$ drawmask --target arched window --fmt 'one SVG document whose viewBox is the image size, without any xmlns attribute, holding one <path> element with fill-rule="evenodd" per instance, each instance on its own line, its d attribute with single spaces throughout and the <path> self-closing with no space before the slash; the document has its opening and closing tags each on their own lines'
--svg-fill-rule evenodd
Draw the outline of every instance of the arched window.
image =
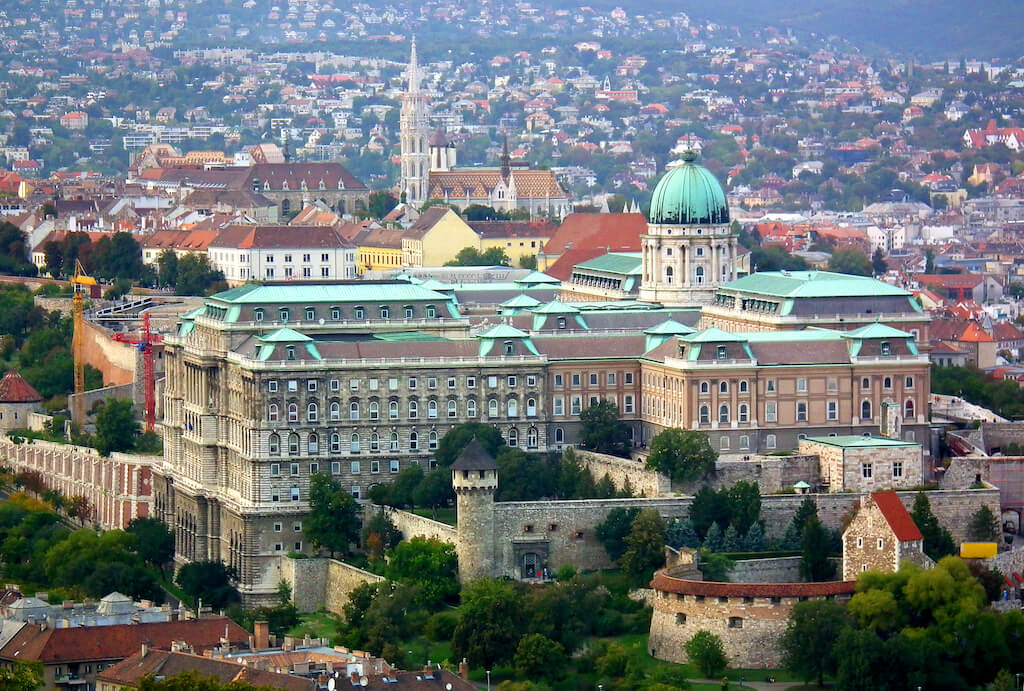
<svg viewBox="0 0 1024 691">
<path fill-rule="evenodd" d="M 708 405 L 701 405 L 699 411 L 699 424 L 709 424 L 710 420 L 710 409 Z"/>
<path fill-rule="evenodd" d="M 316 422 L 318 418 L 318 406 L 316 402 L 309 402 L 307 406 L 307 422 Z"/>
<path fill-rule="evenodd" d="M 437 400 L 428 400 L 428 418 L 432 419 L 437 418 L 438 411 Z"/>
<path fill-rule="evenodd" d="M 379 435 L 376 433 L 372 433 L 370 436 L 370 450 L 371 452 L 375 451 L 379 451 Z"/>
<path fill-rule="evenodd" d="M 341 453 L 341 435 L 337 433 L 332 433 L 330 437 L 330 451 L 333 453 Z"/>
<path fill-rule="evenodd" d="M 708 394 L 710 389 L 709 382 L 705 381 L 700 381 L 700 394 Z"/>
<path fill-rule="evenodd" d="M 294 433 L 290 433 L 288 440 L 288 453 L 293 456 L 299 454 L 299 448 L 300 442 L 298 434 Z"/>
<path fill-rule="evenodd" d="M 436 450 L 438 445 L 438 436 L 436 431 L 431 431 L 428 436 L 428 450 Z"/>
<path fill-rule="evenodd" d="M 513 398 L 509 398 L 507 401 L 507 413 L 508 417 L 518 417 L 518 403 L 517 399 Z"/>
<path fill-rule="evenodd" d="M 270 435 L 269 440 L 269 454 L 275 456 L 280 455 L 280 439 L 279 435 L 275 433 Z"/>
<path fill-rule="evenodd" d="M 738 411 L 738 421 L 741 423 L 747 423 L 749 420 L 749 410 L 747 404 L 740 404 Z"/>
<path fill-rule="evenodd" d="M 527 448 L 536 448 L 538 445 L 538 435 L 536 427 L 530 427 L 528 431 L 527 442 Z"/>
<path fill-rule="evenodd" d="M 375 401 L 371 401 L 369 404 L 369 418 L 371 421 L 375 421 L 379 419 L 379 404 Z"/>
<path fill-rule="evenodd" d="M 417 400 L 410 400 L 408 405 L 409 417 L 411 419 L 416 419 L 418 416 L 418 404 Z"/>
<path fill-rule="evenodd" d="M 272 403 L 268 405 L 268 419 L 270 422 L 274 422 L 278 421 L 279 412 L 279 408 L 276 403 Z"/>
<path fill-rule="evenodd" d="M 532 398 L 528 398 L 526 406 L 526 412 L 527 416 L 532 417 L 537 415 L 536 404 L 536 399 Z"/>
<path fill-rule="evenodd" d="M 673 282 L 674 269 L 670 265 L 665 270 L 665 282 L 669 284 Z"/>
<path fill-rule="evenodd" d="M 871 420 L 872 416 L 872 403 L 868 400 L 863 400 L 861 408 L 861 416 L 860 416 L 862 420 Z"/>
<path fill-rule="evenodd" d="M 695 280 L 696 284 L 701 285 L 704 283 L 704 268 L 699 266 L 695 270 Z"/>
<path fill-rule="evenodd" d="M 332 401 L 330 405 L 329 411 L 330 421 L 336 421 L 340 420 L 340 403 L 337 401 Z"/>
<path fill-rule="evenodd" d="M 413 431 L 409 433 L 409 448 L 414 451 L 418 449 L 418 437 L 417 432 Z"/>
<path fill-rule="evenodd" d="M 477 413 L 476 403 L 475 399 L 469 399 L 466 403 L 466 413 L 468 417 L 476 417 Z"/>
<path fill-rule="evenodd" d="M 297 404 L 291 402 L 288 406 L 288 422 L 298 422 L 298 409 Z"/>
<path fill-rule="evenodd" d="M 493 398 L 488 400 L 488 417 L 494 418 L 498 416 L 498 400 Z"/>
<path fill-rule="evenodd" d="M 393 432 L 390 437 L 390 451 L 399 451 L 399 437 L 397 433 Z"/>
<path fill-rule="evenodd" d="M 718 422 L 721 424 L 729 423 L 729 406 L 725 404 L 721 404 L 719 408 L 718 417 Z"/>
<path fill-rule="evenodd" d="M 447 402 L 447 415 L 449 418 L 453 418 L 457 417 L 457 400 L 452 399 Z"/>
<path fill-rule="evenodd" d="M 883 378 L 883 389 L 888 390 L 892 389 L 892 381 L 891 377 L 887 376 Z"/>
<path fill-rule="evenodd" d="M 357 453 L 360 451 L 360 438 L 358 433 L 353 433 L 350 437 L 350 452 Z"/>
<path fill-rule="evenodd" d="M 309 455 L 315 455 L 319 453 L 318 435 L 314 433 L 310 434 L 307 440 L 307 447 Z"/>
<path fill-rule="evenodd" d="M 904 418 L 908 420 L 912 420 L 915 416 L 915 404 L 913 399 L 906 399 L 904 406 Z"/>
<path fill-rule="evenodd" d="M 861 384 L 862 390 L 869 390 L 871 387 L 870 379 L 867 377 L 863 377 L 862 380 Z"/>
<path fill-rule="evenodd" d="M 350 404 L 350 420 L 354 421 L 359 419 L 359 405 L 358 401 L 352 401 Z"/>
<path fill-rule="evenodd" d="M 508 446 L 513 447 L 518 447 L 518 432 L 516 428 L 510 428 L 508 432 L 507 438 L 507 442 Z"/>
<path fill-rule="evenodd" d="M 365 319 L 365 308 L 362 306 L 358 306 L 353 309 L 353 317 L 357 320 L 361 320 Z"/>
<path fill-rule="evenodd" d="M 723 380 L 719 384 L 719 388 L 720 394 L 727 394 L 729 390 L 729 385 L 727 381 Z"/>
<path fill-rule="evenodd" d="M 739 393 L 744 394 L 748 393 L 748 380 L 741 380 L 739 383 Z"/>
<path fill-rule="evenodd" d="M 554 429 L 555 437 L 555 442 L 560 444 L 564 442 L 564 429 L 560 427 Z"/>
<path fill-rule="evenodd" d="M 393 400 L 389 402 L 389 419 L 394 420 L 399 417 L 399 406 L 398 401 Z"/>
<path fill-rule="evenodd" d="M 286 359 L 290 361 L 296 360 L 296 351 L 295 346 L 291 345 L 287 345 L 285 351 L 286 349 Z"/>
</svg>

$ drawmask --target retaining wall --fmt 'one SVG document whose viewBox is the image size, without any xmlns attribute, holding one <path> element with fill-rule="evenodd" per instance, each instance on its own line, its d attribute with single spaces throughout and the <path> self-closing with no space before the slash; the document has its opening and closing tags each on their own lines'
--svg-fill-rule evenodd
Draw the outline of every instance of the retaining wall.
<svg viewBox="0 0 1024 691">
<path fill-rule="evenodd" d="M 292 601 L 300 613 L 308 613 L 324 609 L 335 614 L 341 615 L 350 593 L 362 583 L 375 583 L 385 580 L 383 576 L 376 575 L 340 561 L 324 558 L 294 559 L 283 555 L 279 566 L 282 579 L 288 584 L 292 591 Z"/>
<path fill-rule="evenodd" d="M 576 450 L 575 455 L 581 466 L 589 470 L 597 482 L 607 474 L 617 489 L 621 489 L 628 479 L 635 496 L 654 497 L 671 494 L 671 481 L 667 476 L 656 471 L 645 468 L 644 462 L 581 450 Z"/>
<path fill-rule="evenodd" d="M 456 544 L 456 529 L 446 524 L 405 511 L 388 507 L 383 507 L 384 511 L 398 530 L 402 533 L 403 539 L 409 540 L 415 537 L 436 538 L 443 542 Z"/>
<path fill-rule="evenodd" d="M 673 490 L 687 494 L 693 494 L 707 483 L 716 489 L 727 488 L 740 481 L 755 482 L 762 494 L 769 494 L 783 490 L 790 490 L 795 483 L 802 480 L 813 486 L 817 486 L 820 480 L 819 459 L 816 455 L 770 456 L 764 455 L 751 455 L 737 460 L 717 460 L 715 470 L 703 480 L 673 483 Z"/>
</svg>

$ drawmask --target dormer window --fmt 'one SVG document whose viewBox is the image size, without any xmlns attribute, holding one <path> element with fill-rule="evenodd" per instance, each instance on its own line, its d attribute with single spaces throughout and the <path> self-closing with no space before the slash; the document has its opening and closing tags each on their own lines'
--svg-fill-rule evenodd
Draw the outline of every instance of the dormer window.
<svg viewBox="0 0 1024 691">
<path fill-rule="evenodd" d="M 264 311 L 261 307 L 254 310 L 254 321 L 260 322 L 264 320 Z"/>
<path fill-rule="evenodd" d="M 716 352 L 716 356 L 718 360 L 723 360 L 728 359 L 728 351 L 726 346 L 719 345 L 721 346 L 717 346 Z"/>
<path fill-rule="evenodd" d="M 312 308 L 306 308 L 305 313 L 305 320 L 311 321 L 315 319 L 315 310 Z"/>
<path fill-rule="evenodd" d="M 365 308 L 361 306 L 354 307 L 353 314 L 355 319 L 360 320 L 365 319 Z"/>
<path fill-rule="evenodd" d="M 284 181 L 282 184 L 282 188 L 280 188 L 284 191 L 289 191 L 289 186 L 287 181 Z"/>
<path fill-rule="evenodd" d="M 279 320 L 283 323 L 288 323 L 290 315 L 289 314 L 289 310 L 285 308 L 281 308 L 279 312 Z"/>
<path fill-rule="evenodd" d="M 325 190 L 326 186 L 323 180 L 322 179 L 319 181 L 318 188 L 321 190 Z"/>
<path fill-rule="evenodd" d="M 882 356 L 888 356 L 892 355 L 892 350 L 891 345 L 888 341 L 883 341 L 880 345 L 880 351 Z"/>
<path fill-rule="evenodd" d="M 295 346 L 291 345 L 286 347 L 286 359 L 292 361 L 296 360 L 296 355 Z"/>
<path fill-rule="evenodd" d="M 505 355 L 514 355 L 514 345 L 512 341 L 504 341 L 504 351 Z"/>
<path fill-rule="evenodd" d="M 559 317 L 557 320 L 557 324 L 559 329 L 566 329 L 567 327 L 567 321 L 565 317 Z"/>
</svg>

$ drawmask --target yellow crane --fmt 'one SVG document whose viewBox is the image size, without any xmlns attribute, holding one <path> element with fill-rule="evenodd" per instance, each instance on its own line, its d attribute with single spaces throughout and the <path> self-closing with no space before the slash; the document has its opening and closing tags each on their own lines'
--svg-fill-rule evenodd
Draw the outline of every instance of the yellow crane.
<svg viewBox="0 0 1024 691">
<path fill-rule="evenodd" d="M 91 287 L 98 285 L 95 279 L 86 274 L 80 261 L 76 259 L 74 272 L 70 280 L 73 287 L 73 338 L 72 351 L 74 363 L 74 392 L 79 395 L 75 397 L 71 412 L 73 421 L 79 425 L 84 424 L 84 399 L 83 395 L 85 389 L 84 374 L 84 355 L 83 351 L 84 333 L 84 320 L 83 316 L 85 296 L 91 297 Z"/>
</svg>

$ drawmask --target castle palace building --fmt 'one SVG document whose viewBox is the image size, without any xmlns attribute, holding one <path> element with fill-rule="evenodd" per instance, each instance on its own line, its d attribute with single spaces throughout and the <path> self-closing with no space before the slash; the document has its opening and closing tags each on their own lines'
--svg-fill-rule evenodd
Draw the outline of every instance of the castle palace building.
<svg viewBox="0 0 1024 691">
<path fill-rule="evenodd" d="M 925 440 L 929 366 L 910 334 L 879 323 L 857 329 L 730 333 L 716 328 L 696 330 L 697 312 L 635 303 L 568 304 L 523 300 L 503 315 L 471 314 L 453 286 L 365 281 L 306 285 L 299 283 L 247 284 L 206 298 L 203 306 L 183 317 L 177 332 L 165 338 L 164 455 L 154 470 L 154 513 L 175 529 L 177 562 L 220 558 L 240 572 L 239 586 L 246 603 L 270 603 L 277 595 L 279 557 L 290 552 L 309 552 L 300 527 L 308 509 L 310 477 L 327 472 L 358 498 L 413 463 L 429 467 L 441 438 L 458 423 L 481 422 L 497 427 L 508 445 L 539 453 L 579 442 L 582 411 L 600 401 L 613 401 L 637 445 L 668 426 L 703 430 L 722 454 L 794 449 L 802 436 L 885 434 Z"/>
<path fill-rule="evenodd" d="M 686 151 L 681 163 L 670 169 L 660 180 L 653 193 L 646 233 L 641 236 L 642 262 L 642 280 L 639 299 L 669 305 L 711 303 L 718 286 L 735 278 L 735 259 L 737 255 L 738 237 L 732 230 L 726 197 L 721 185 L 711 172 L 696 163 L 696 152 Z"/>
<path fill-rule="evenodd" d="M 430 130 L 428 95 L 422 88 L 422 76 L 414 40 L 407 72 L 408 88 L 402 99 L 400 122 L 401 165 L 399 191 L 412 206 L 420 208 L 429 200 L 442 201 L 463 211 L 471 205 L 488 206 L 502 212 L 525 211 L 532 217 L 542 216 L 562 219 L 572 211 L 568 196 L 551 171 L 530 169 L 526 166 L 512 163 L 506 140 L 499 167 L 456 167 L 457 152 L 455 146 L 442 129 Z"/>
</svg>

